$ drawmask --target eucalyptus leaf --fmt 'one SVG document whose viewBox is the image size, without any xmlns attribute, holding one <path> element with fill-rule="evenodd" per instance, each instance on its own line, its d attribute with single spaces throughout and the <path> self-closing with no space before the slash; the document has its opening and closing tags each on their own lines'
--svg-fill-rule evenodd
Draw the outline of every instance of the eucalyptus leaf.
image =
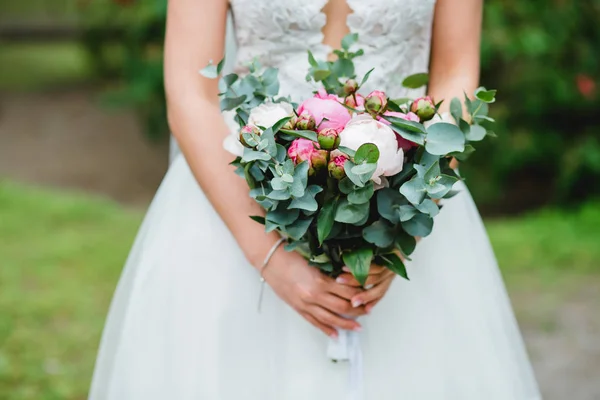
<svg viewBox="0 0 600 400">
<path fill-rule="evenodd" d="M 352 45 L 356 43 L 358 40 L 358 34 L 356 33 L 350 33 L 346 35 L 342 39 L 341 43 L 342 49 L 348 51 Z"/>
<path fill-rule="evenodd" d="M 454 185 L 458 180 L 458 178 L 449 175 L 441 174 L 436 184 L 441 186 L 442 188 L 438 190 L 434 191 L 428 191 L 431 198 L 436 199 L 440 199 L 446 196 L 447 193 L 451 191 Z"/>
<path fill-rule="evenodd" d="M 316 185 L 310 185 L 306 190 L 304 195 L 299 198 L 294 198 L 288 207 L 288 209 L 292 209 L 296 208 L 312 212 L 317 211 L 318 207 L 318 203 L 315 199 L 315 195 L 322 191 L 323 189 Z"/>
<path fill-rule="evenodd" d="M 354 185 L 361 187 L 363 187 L 364 183 L 360 176 L 352 172 L 353 168 L 357 167 L 356 166 L 352 161 L 348 160 L 346 160 L 344 164 L 344 170 L 348 179 L 350 179 Z"/>
<path fill-rule="evenodd" d="M 394 229 L 386 223 L 382 221 L 377 221 L 362 230 L 364 240 L 373 244 L 378 247 L 383 248 L 390 246 L 394 241 Z"/>
<path fill-rule="evenodd" d="M 411 255 L 414 251 L 416 247 L 416 241 L 415 237 L 410 235 L 403 230 L 400 230 L 396 235 L 396 246 L 401 252 L 404 256 L 406 258 Z"/>
<path fill-rule="evenodd" d="M 400 221 L 403 222 L 407 221 L 411 219 L 420 212 L 419 211 L 418 209 L 411 205 L 401 205 L 399 207 Z"/>
<path fill-rule="evenodd" d="M 428 152 L 433 155 L 445 155 L 454 152 L 460 152 L 464 151 L 465 141 L 465 137 L 461 130 L 456 126 L 452 124 L 440 122 L 432 125 L 428 128 L 425 147 Z"/>
<path fill-rule="evenodd" d="M 284 230 L 292 239 L 296 240 L 300 240 L 306 233 L 311 224 L 313 219 L 309 218 L 310 219 L 297 219 L 294 223 L 285 226 Z"/>
<path fill-rule="evenodd" d="M 369 203 L 359 204 L 351 204 L 346 198 L 341 199 L 336 209 L 334 220 L 338 222 L 352 224 L 356 224 L 364 219 L 366 215 L 367 218 L 369 214 Z"/>
<path fill-rule="evenodd" d="M 426 185 L 424 179 L 418 176 L 414 176 L 411 180 L 406 182 L 402 185 L 400 189 L 400 193 L 405 196 L 408 201 L 414 205 L 419 204 L 423 201 L 427 193 Z"/>
<path fill-rule="evenodd" d="M 356 186 L 349 178 L 345 177 L 343 179 L 339 181 L 338 187 L 341 193 L 345 194 L 347 195 L 351 193 L 356 189 Z"/>
<path fill-rule="evenodd" d="M 479 87 L 475 92 L 475 97 L 480 100 L 486 103 L 494 103 L 495 101 L 495 96 L 497 92 L 497 90 L 488 90 L 484 87 Z"/>
<path fill-rule="evenodd" d="M 354 150 L 344 146 L 339 146 L 337 150 L 338 150 L 352 158 L 354 157 L 356 153 Z"/>
<path fill-rule="evenodd" d="M 348 195 L 348 201 L 353 204 L 361 204 L 369 202 L 372 197 L 374 193 L 374 186 L 373 182 L 368 182 L 364 187 L 351 191 Z"/>
<path fill-rule="evenodd" d="M 380 152 L 378 148 L 375 144 L 371 143 L 365 143 L 358 148 L 354 156 L 354 162 L 357 164 L 370 163 L 372 164 L 378 161 L 380 156 Z"/>
<path fill-rule="evenodd" d="M 417 214 L 411 219 L 407 221 L 402 222 L 402 227 L 409 235 L 417 237 L 424 237 L 428 236 L 431 232 L 433 228 L 433 218 L 425 214 Z"/>
<path fill-rule="evenodd" d="M 472 141 L 480 141 L 484 139 L 487 133 L 485 128 L 480 125 L 471 125 L 470 128 L 469 132 L 465 135 L 467 140 Z"/>
<path fill-rule="evenodd" d="M 462 105 L 461 101 L 457 98 L 453 98 L 450 104 L 450 112 L 454 119 L 454 120 L 458 122 L 462 117 L 463 113 Z"/>
<path fill-rule="evenodd" d="M 369 272 L 373 256 L 373 250 L 370 248 L 364 247 L 344 253 L 342 257 L 345 264 L 350 270 L 352 274 L 360 284 L 362 286 L 364 286 L 368 277 Z"/>
<path fill-rule="evenodd" d="M 384 188 L 377 191 L 377 203 L 378 213 L 384 218 L 393 223 L 399 223 L 399 216 L 398 209 L 404 200 L 402 196 L 398 191 L 388 188 Z"/>
<path fill-rule="evenodd" d="M 308 52 L 308 57 L 309 65 L 312 67 L 317 67 L 318 65 L 318 64 L 314 56 L 310 50 Z"/>
<path fill-rule="evenodd" d="M 289 210 L 285 209 L 273 211 L 268 211 L 266 215 L 266 220 L 279 225 L 283 226 L 291 224 L 299 218 L 300 212 L 298 209 Z"/>
<path fill-rule="evenodd" d="M 288 190 L 272 190 L 267 196 L 270 199 L 279 201 L 288 200 L 292 197 Z"/>
<path fill-rule="evenodd" d="M 428 214 L 432 218 L 439 214 L 439 207 L 436 203 L 429 199 L 425 199 L 421 204 L 415 206 L 417 210 L 421 212 L 422 213 Z"/>
<path fill-rule="evenodd" d="M 371 178 L 377 167 L 377 164 L 366 163 L 364 164 L 357 165 L 353 167 L 352 166 L 351 172 L 354 174 L 358 175 L 363 183 L 363 184 Z"/>
<path fill-rule="evenodd" d="M 247 100 L 247 96 L 246 95 L 242 95 L 238 97 L 232 97 L 234 98 L 228 97 L 222 98 L 220 101 L 220 107 L 221 111 L 227 111 L 232 110 L 238 107 L 242 104 Z"/>
</svg>

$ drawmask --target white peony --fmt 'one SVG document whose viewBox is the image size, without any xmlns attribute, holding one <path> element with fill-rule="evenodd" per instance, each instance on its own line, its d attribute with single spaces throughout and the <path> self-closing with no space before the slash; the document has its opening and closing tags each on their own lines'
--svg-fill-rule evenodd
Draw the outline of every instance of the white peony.
<svg viewBox="0 0 600 400">
<path fill-rule="evenodd" d="M 402 170 L 404 162 L 404 154 L 402 149 L 398 147 L 395 133 L 389 126 L 374 119 L 369 114 L 362 114 L 354 117 L 340 134 L 341 141 L 340 145 L 356 150 L 362 145 L 366 143 L 371 143 L 376 145 L 381 153 L 377 164 L 377 168 L 370 179 L 379 186 L 386 180 L 382 177 L 397 175 Z"/>
<path fill-rule="evenodd" d="M 264 103 L 251 110 L 247 124 L 267 128 L 271 127 L 278 121 L 286 117 L 291 117 L 294 113 L 292 105 L 286 102 L 281 102 L 277 103 Z"/>
</svg>

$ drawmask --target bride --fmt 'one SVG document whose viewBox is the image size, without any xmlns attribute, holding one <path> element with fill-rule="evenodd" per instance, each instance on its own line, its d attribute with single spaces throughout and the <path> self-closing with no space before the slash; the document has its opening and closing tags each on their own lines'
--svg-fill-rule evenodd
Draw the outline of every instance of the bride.
<svg viewBox="0 0 600 400">
<path fill-rule="evenodd" d="M 478 83 L 480 32 L 482 0 L 170 0 L 165 51 L 165 78 L 171 128 L 183 151 L 172 164 L 150 208 L 133 247 L 116 292 L 104 332 L 90 394 L 90 400 L 402 400 L 537 400 L 541 399 L 484 227 L 466 187 L 447 203 L 437 219 L 433 234 L 420 242 L 408 267 L 412 281 L 395 279 L 393 274 L 374 265 L 365 291 L 346 273 L 335 281 L 322 275 L 299 255 L 278 247 L 263 273 L 268 285 L 259 314 L 256 304 L 261 283 L 257 272 L 278 237 L 247 217 L 261 211 L 249 196 L 246 182 L 235 175 L 228 164 L 233 158 L 220 144 L 234 127 L 232 119 L 219 111 L 217 82 L 200 77 L 197 70 L 222 57 L 228 8 L 233 14 L 238 49 L 235 70 L 240 74 L 255 56 L 263 65 L 278 67 L 282 93 L 296 100 L 312 95 L 313 87 L 303 79 L 308 66 L 306 52 L 310 48 L 318 58 L 327 58 L 349 31 L 356 32 L 366 55 L 356 60 L 358 76 L 375 66 L 367 87 L 384 89 L 391 98 L 423 94 L 416 90 L 408 94 L 394 78 L 430 70 L 428 94 L 439 100 L 473 92 Z M 361 357 L 348 362 L 332 362 L 325 353 L 330 340 L 335 341 L 340 329 L 358 332 Z"/>
</svg>

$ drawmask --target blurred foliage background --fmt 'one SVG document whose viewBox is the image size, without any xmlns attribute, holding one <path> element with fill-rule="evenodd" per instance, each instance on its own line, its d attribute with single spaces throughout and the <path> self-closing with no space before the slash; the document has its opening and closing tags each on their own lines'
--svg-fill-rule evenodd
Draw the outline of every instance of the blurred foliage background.
<svg viewBox="0 0 600 400">
<path fill-rule="evenodd" d="M 166 0 L 19 0 L 0 3 L 0 400 L 76 400 L 85 399 L 104 317 L 124 260 L 147 205 L 166 168 L 168 128 L 166 124 L 162 74 L 162 48 Z M 600 350 L 598 346 L 600 294 L 600 87 L 600 0 L 530 0 L 486 0 L 482 49 L 483 85 L 501 89 L 496 112 L 498 139 L 486 143 L 462 170 L 482 211 L 546 400 L 599 400 Z"/>
</svg>

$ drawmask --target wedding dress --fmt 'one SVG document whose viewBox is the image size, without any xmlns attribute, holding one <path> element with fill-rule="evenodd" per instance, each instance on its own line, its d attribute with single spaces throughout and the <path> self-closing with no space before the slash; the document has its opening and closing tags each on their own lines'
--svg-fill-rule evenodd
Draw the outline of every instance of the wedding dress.
<svg viewBox="0 0 600 400">
<path fill-rule="evenodd" d="M 245 259 L 236 242 L 199 187 L 182 155 L 176 156 L 145 218 L 121 277 L 105 327 L 90 394 L 90 400 L 349 400 L 348 388 L 357 385 L 347 379 L 352 363 L 330 361 L 326 352 L 329 339 L 305 321 L 267 287 L 260 314 L 256 308 L 260 284 L 256 272 Z M 361 322 L 363 329 L 359 336 L 362 393 L 351 395 L 366 400 L 540 400 L 538 389 L 485 229 L 467 188 L 460 183 L 461 194 L 446 202 L 431 236 L 421 241 L 407 268 L 412 280 L 395 279 L 385 298 Z M 281 94 L 290 94 L 296 101 L 311 95 L 314 88 L 304 80 L 307 67 L 306 49 L 311 49 L 317 58 L 325 58 L 331 49 L 322 43 L 322 29 L 327 19 L 321 11 L 327 0 L 231 0 L 238 49 L 234 69 L 243 73 L 245 64 L 256 56 L 263 65 L 280 68 Z M 358 76 L 375 67 L 366 89 L 384 89 L 392 98 L 423 94 L 419 90 L 409 93 L 400 87 L 400 79 L 412 73 L 427 71 L 435 0 L 395 0 L 381 1 L 347 0 L 353 12 L 346 20 L 351 31 L 359 33 L 359 45 L 366 55 L 356 60 Z"/>
</svg>

